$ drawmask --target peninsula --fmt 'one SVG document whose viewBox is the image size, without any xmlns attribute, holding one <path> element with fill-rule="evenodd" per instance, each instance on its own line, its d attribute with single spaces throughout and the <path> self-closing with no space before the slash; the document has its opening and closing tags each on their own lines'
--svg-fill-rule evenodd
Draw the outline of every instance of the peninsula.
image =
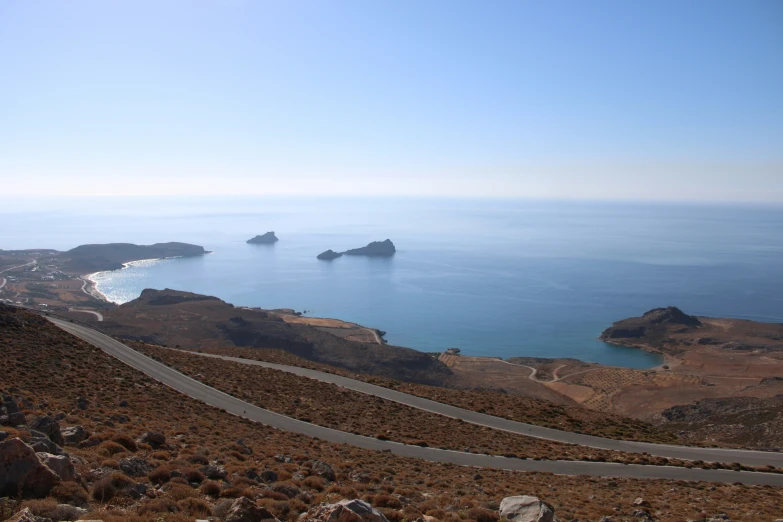
<svg viewBox="0 0 783 522">
<path fill-rule="evenodd" d="M 336 252 L 330 249 L 318 255 L 316 259 L 323 260 L 330 260 L 343 256 L 341 255 L 355 256 L 378 257 L 390 257 L 395 254 L 396 249 L 390 238 L 383 241 L 374 241 L 363 247 L 348 250 L 341 253 Z"/>
<path fill-rule="evenodd" d="M 252 238 L 247 240 L 246 243 L 251 244 L 273 244 L 279 240 L 275 235 L 274 231 L 269 231 L 262 235 L 257 235 Z"/>
</svg>

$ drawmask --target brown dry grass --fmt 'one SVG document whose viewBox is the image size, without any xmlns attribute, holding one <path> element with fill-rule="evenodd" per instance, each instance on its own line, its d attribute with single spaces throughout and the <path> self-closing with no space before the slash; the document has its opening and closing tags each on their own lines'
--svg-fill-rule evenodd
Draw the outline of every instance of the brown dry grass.
<svg viewBox="0 0 783 522">
<path fill-rule="evenodd" d="M 397 507 L 380 507 L 392 521 L 413 520 L 427 512 L 438 520 L 484 522 L 485 511 L 494 512 L 503 497 L 516 494 L 537 495 L 553 505 L 562 520 L 596 520 L 609 515 L 615 520 L 632 519 L 635 497 L 645 498 L 656 521 L 680 521 L 725 512 L 734 520 L 773 520 L 781 515 L 783 489 L 657 480 L 607 479 L 510 472 L 486 469 L 479 470 L 409 459 L 329 443 L 279 431 L 233 417 L 172 391 L 52 326 L 27 316 L 24 329 L 0 328 L 0 352 L 3 358 L 0 387 L 31 399 L 35 405 L 46 403 L 48 411 L 66 413 L 63 425 L 81 424 L 101 440 L 110 440 L 121 433 L 135 439 L 147 429 L 165 433 L 168 445 L 158 451 L 140 443 L 135 454 L 159 466 L 165 462 L 152 457 L 163 451 L 170 459 L 164 463 L 175 471 L 191 469 L 199 456 L 222 463 L 228 472 L 227 482 L 222 482 L 220 495 L 250 494 L 285 522 L 294 522 L 300 513 L 317 504 L 357 496 L 374 503 Z M 192 511 L 165 514 L 168 522 L 192 520 L 202 504 L 185 505 L 189 498 L 202 500 L 216 513 L 223 499 L 202 493 L 203 484 L 191 488 L 198 496 L 175 501 L 164 484 L 158 498 L 136 501 L 119 495 L 107 503 L 91 502 L 90 518 L 113 522 L 119 520 L 142 522 L 156 520 L 173 505 Z M 246 486 L 240 479 L 249 468 L 278 472 L 276 490 L 283 485 L 296 486 L 302 493 L 286 500 L 262 497 L 268 485 Z M 307 472 L 313 459 L 319 459 L 333 466 L 338 479 L 322 492 L 312 488 L 295 475 Z M 86 462 L 77 468 L 92 486 L 89 472 L 106 460 L 93 448 L 66 449 Z M 238 438 L 254 451 L 251 455 L 241 454 L 234 449 Z M 87 411 L 76 409 L 76 399 L 82 395 L 91 401 Z M 10 500 L 3 505 L 17 511 L 21 507 Z M 117 407 L 120 399 L 128 400 L 128 408 Z M 119 415 L 128 416 L 131 422 L 119 422 Z M 147 477 L 135 480 L 148 483 Z"/>
</svg>

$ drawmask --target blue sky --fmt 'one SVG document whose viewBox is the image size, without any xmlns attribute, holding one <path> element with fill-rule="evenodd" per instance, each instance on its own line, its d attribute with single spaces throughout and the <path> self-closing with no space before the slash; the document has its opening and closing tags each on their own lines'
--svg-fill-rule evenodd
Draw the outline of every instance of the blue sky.
<svg viewBox="0 0 783 522">
<path fill-rule="evenodd" d="M 532 1 L 379 0 L 335 1 L 47 1 L 6 0 L 0 3 L 0 190 L 9 194 L 292 194 L 484 196 L 583 199 L 783 201 L 783 3 L 778 0 Z"/>
</svg>

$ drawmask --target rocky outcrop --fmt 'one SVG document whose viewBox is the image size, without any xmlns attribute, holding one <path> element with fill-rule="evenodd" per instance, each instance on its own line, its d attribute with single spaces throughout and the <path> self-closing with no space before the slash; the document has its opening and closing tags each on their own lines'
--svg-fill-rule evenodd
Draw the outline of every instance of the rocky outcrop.
<svg viewBox="0 0 783 522">
<path fill-rule="evenodd" d="M 702 322 L 697 317 L 688 315 L 675 307 L 653 309 L 647 312 L 643 316 L 626 319 L 614 323 L 601 334 L 600 339 L 607 341 L 638 340 L 645 340 L 652 345 L 658 345 L 663 338 L 671 331 L 689 330 L 703 326 Z"/>
<path fill-rule="evenodd" d="M 20 410 L 19 403 L 10 395 L 3 394 L 0 397 L 0 425 L 5 426 L 17 426 L 26 424 L 26 417 Z"/>
<path fill-rule="evenodd" d="M 320 460 L 317 460 L 313 462 L 310 473 L 313 475 L 319 476 L 331 482 L 336 480 L 336 476 L 331 466 Z"/>
<path fill-rule="evenodd" d="M 344 254 L 336 252 L 330 249 L 324 252 L 323 252 L 317 256 L 317 259 L 322 260 L 332 260 L 340 257 Z"/>
<path fill-rule="evenodd" d="M 120 470 L 130 477 L 143 477 L 149 474 L 152 468 L 146 460 L 137 456 L 132 456 L 120 460 L 119 463 Z"/>
<path fill-rule="evenodd" d="M 61 480 L 66 482 L 73 481 L 78 481 L 79 477 L 73 464 L 67 455 L 58 455 L 42 452 L 36 454 L 40 461 L 55 473 Z"/>
<path fill-rule="evenodd" d="M 49 416 L 37 416 L 28 421 L 27 427 L 31 429 L 42 433 L 58 446 L 62 446 L 64 444 L 64 440 L 60 430 L 59 423 Z"/>
<path fill-rule="evenodd" d="M 88 435 L 85 429 L 81 426 L 73 426 L 71 427 L 66 427 L 61 429 L 61 434 L 65 445 L 77 445 L 86 439 L 87 439 Z"/>
<path fill-rule="evenodd" d="M 225 522 L 260 522 L 264 521 L 279 522 L 277 518 L 266 509 L 257 505 L 252 501 L 246 497 L 241 497 L 233 502 L 224 519 Z"/>
<path fill-rule="evenodd" d="M 551 507 L 538 498 L 533 496 L 514 496 L 504 498 L 501 502 L 499 512 L 500 516 L 511 522 L 554 522 L 557 520 Z"/>
<path fill-rule="evenodd" d="M 273 244 L 279 240 L 275 235 L 274 231 L 269 231 L 262 235 L 258 235 L 246 241 L 246 243 L 251 244 Z"/>
<path fill-rule="evenodd" d="M 366 502 L 359 500 L 344 500 L 335 504 L 328 504 L 315 507 L 300 517 L 299 522 L 388 522 L 387 518 L 379 511 Z"/>
<path fill-rule="evenodd" d="M 33 449 L 17 437 L 0 442 L 0 497 L 9 496 L 14 497 L 20 494 L 24 497 L 42 498 L 48 495 L 52 488 L 60 482 L 60 478 L 50 469 L 42 463 Z"/>
<path fill-rule="evenodd" d="M 394 255 L 397 250 L 391 240 L 387 239 L 383 241 L 375 241 L 370 243 L 364 247 L 348 250 L 343 253 L 344 255 L 378 257 L 388 257 Z"/>
<path fill-rule="evenodd" d="M 147 444 L 154 448 L 158 448 L 166 444 L 166 438 L 164 434 L 157 432 L 148 431 L 143 434 L 136 442 Z"/>
</svg>

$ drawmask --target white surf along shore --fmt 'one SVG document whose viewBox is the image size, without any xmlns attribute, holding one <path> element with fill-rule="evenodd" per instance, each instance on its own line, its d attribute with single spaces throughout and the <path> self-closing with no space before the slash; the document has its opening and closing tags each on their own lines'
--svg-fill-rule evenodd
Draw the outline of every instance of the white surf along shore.
<svg viewBox="0 0 783 522">
<path fill-rule="evenodd" d="M 118 304 L 122 304 L 127 301 L 106 295 L 100 288 L 100 283 L 112 273 L 126 269 L 130 267 L 140 266 L 142 267 L 151 266 L 165 260 L 175 259 L 183 256 L 174 256 L 170 257 L 145 259 L 123 263 L 122 268 L 114 270 L 101 271 L 80 276 L 84 283 L 81 290 L 86 294 L 103 301 Z"/>
</svg>

